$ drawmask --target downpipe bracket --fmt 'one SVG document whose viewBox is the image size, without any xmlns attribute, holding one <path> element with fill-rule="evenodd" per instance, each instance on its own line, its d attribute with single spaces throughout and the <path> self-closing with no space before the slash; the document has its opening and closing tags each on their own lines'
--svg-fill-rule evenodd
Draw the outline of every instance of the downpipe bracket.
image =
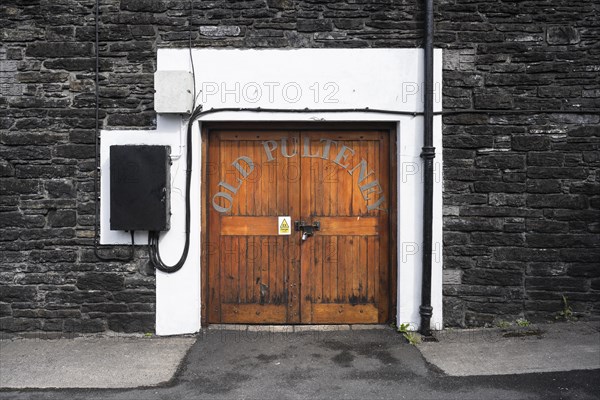
<svg viewBox="0 0 600 400">
<path fill-rule="evenodd" d="M 430 159 L 434 159 L 435 157 L 435 147 L 431 146 L 423 146 L 420 155 L 420 157 L 427 160 Z"/>
</svg>

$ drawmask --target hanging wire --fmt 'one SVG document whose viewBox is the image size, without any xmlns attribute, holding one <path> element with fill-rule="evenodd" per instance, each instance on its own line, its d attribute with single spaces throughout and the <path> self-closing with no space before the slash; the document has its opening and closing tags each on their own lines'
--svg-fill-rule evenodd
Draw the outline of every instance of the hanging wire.
<svg viewBox="0 0 600 400">
<path fill-rule="evenodd" d="M 97 258 L 103 261 L 115 261 L 128 262 L 133 260 L 134 252 L 134 232 L 131 230 L 131 243 L 130 256 L 126 259 L 113 256 L 104 256 L 99 253 L 99 225 L 100 203 L 99 190 L 100 168 L 100 158 L 99 154 L 100 146 L 100 130 L 99 113 L 100 109 L 99 104 L 99 0 L 96 0 L 95 5 L 95 158 L 94 181 L 94 202 L 95 206 L 94 229 L 94 253 Z"/>
</svg>

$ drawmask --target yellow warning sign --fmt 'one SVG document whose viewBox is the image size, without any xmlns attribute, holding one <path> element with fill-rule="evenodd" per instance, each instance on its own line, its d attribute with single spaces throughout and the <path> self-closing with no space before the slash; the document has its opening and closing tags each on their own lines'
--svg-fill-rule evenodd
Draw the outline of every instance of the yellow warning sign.
<svg viewBox="0 0 600 400">
<path fill-rule="evenodd" d="M 278 234 L 281 235 L 291 235 L 291 217 L 289 216 L 282 216 L 278 217 Z"/>
</svg>

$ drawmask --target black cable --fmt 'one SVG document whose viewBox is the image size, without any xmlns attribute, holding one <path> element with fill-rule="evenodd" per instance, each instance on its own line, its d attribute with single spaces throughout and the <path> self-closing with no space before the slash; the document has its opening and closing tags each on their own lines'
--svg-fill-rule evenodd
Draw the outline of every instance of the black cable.
<svg viewBox="0 0 600 400">
<path fill-rule="evenodd" d="M 515 115 L 546 114 L 598 114 L 599 110 L 584 109 L 576 110 L 558 110 L 554 109 L 544 110 L 520 109 L 514 110 L 491 110 L 484 109 L 480 110 L 450 110 L 432 113 L 435 115 L 440 115 L 445 116 L 449 115 L 470 114 L 506 115 L 514 114 Z"/>
<path fill-rule="evenodd" d="M 188 256 L 190 243 L 190 228 L 191 212 L 190 207 L 192 162 L 192 136 L 193 124 L 197 118 L 202 115 L 202 106 L 198 106 L 192 113 L 189 118 L 187 124 L 186 151 L 186 172 L 185 195 L 185 242 L 183 252 L 178 262 L 170 266 L 165 264 L 162 260 L 160 255 L 159 246 L 160 232 L 156 231 L 148 231 L 148 249 L 150 262 L 155 268 L 163 272 L 170 273 L 176 272 L 182 268 Z"/>
<path fill-rule="evenodd" d="M 367 107 L 363 108 L 328 109 L 313 109 L 309 108 L 297 109 L 269 108 L 263 108 L 259 107 L 253 108 L 230 107 L 228 108 L 213 108 L 200 112 L 198 117 L 210 114 L 222 112 L 260 112 L 283 113 L 313 113 L 324 112 L 337 113 L 360 112 L 367 112 L 385 114 L 392 114 L 413 116 L 422 115 L 422 112 L 402 111 L 379 109 L 372 109 Z"/>
<path fill-rule="evenodd" d="M 192 107 L 191 109 L 194 110 L 196 101 L 196 88 L 195 73 L 195 69 L 193 57 L 192 52 L 192 28 L 193 10 L 194 12 L 193 4 L 193 0 L 190 0 L 190 11 L 188 25 L 189 41 L 189 45 L 188 47 L 193 79 Z"/>
<path fill-rule="evenodd" d="M 210 114 L 225 112 L 259 112 L 282 113 L 342 113 L 355 112 L 413 116 L 413 117 L 425 115 L 423 111 L 405 111 L 384 109 L 368 108 L 370 107 L 360 108 L 330 109 L 313 109 L 309 108 L 297 109 L 267 108 L 255 107 L 257 108 L 229 107 L 224 108 L 213 108 L 205 110 L 199 113 L 198 117 Z M 501 114 L 555 114 L 559 113 L 568 114 L 597 114 L 599 110 L 451 110 L 447 111 L 441 111 L 433 112 L 433 115 L 440 115 L 444 116 L 448 115 L 469 114 L 492 114 L 496 115 Z"/>
<path fill-rule="evenodd" d="M 196 95 L 195 69 L 192 51 L 192 30 L 193 8 L 193 0 L 190 0 L 190 10 L 188 24 L 188 38 L 189 44 L 188 48 L 192 72 L 193 85 L 192 102 L 192 107 L 193 111 L 187 123 L 186 150 L 186 183 L 185 188 L 186 192 L 185 199 L 186 204 L 185 229 L 186 238 L 182 255 L 177 263 L 171 266 L 165 264 L 160 255 L 159 245 L 160 231 L 148 231 L 148 252 L 150 261 L 154 268 L 167 273 L 172 273 L 177 271 L 182 268 L 187 258 L 189 252 L 190 222 L 190 196 L 192 161 L 192 130 L 194 121 L 199 117 L 202 107 L 195 108 Z"/>
</svg>

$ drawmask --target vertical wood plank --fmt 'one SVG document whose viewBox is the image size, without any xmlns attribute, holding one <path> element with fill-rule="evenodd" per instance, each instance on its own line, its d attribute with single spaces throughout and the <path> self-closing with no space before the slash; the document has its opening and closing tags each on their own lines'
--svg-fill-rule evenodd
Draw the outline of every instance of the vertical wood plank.
<svg viewBox="0 0 600 400">
<path fill-rule="evenodd" d="M 260 236 L 261 246 L 260 269 L 260 280 L 258 284 L 259 293 L 259 304 L 269 304 L 269 292 L 270 288 L 269 273 L 269 236 Z"/>
<path fill-rule="evenodd" d="M 207 306 L 209 303 L 209 258 L 208 251 L 209 247 L 208 238 L 208 213 L 207 208 L 208 202 L 208 198 L 207 194 L 210 189 L 209 173 L 210 163 L 208 143 L 208 130 L 202 129 L 200 138 L 201 142 L 201 148 L 200 161 L 202 159 L 200 180 L 201 228 L 200 236 L 201 252 L 200 269 L 201 267 L 201 325 L 206 327 L 208 320 L 208 310 Z"/>
<path fill-rule="evenodd" d="M 346 276 L 345 271 L 348 261 L 347 236 L 338 236 L 338 249 L 340 257 L 338 261 L 337 276 L 337 292 L 335 298 L 335 303 L 343 303 L 346 298 Z"/>
<path fill-rule="evenodd" d="M 246 141 L 249 155 L 252 159 L 254 163 L 255 168 L 251 176 L 247 180 L 247 215 L 254 216 L 258 214 L 256 214 L 257 192 L 257 187 L 256 183 L 260 178 L 261 171 L 260 164 L 260 160 L 257 153 L 257 147 L 259 146 L 252 145 L 250 141 Z"/>
<path fill-rule="evenodd" d="M 239 304 L 241 303 L 241 261 L 239 243 L 240 237 L 232 237 L 232 258 L 233 266 L 232 264 L 234 290 L 236 295 L 235 301 Z"/>
<path fill-rule="evenodd" d="M 255 178 L 253 187 L 254 209 L 254 216 L 260 216 L 265 215 L 262 213 L 263 207 L 262 184 L 264 177 L 264 170 L 263 166 L 264 160 L 264 151 L 260 151 L 262 146 L 255 145 L 253 146 L 254 154 L 256 157 L 256 166 L 257 174 Z"/>
<path fill-rule="evenodd" d="M 376 303 L 378 299 L 377 287 L 379 278 L 376 273 L 375 256 L 376 247 L 375 249 L 375 237 L 367 237 L 367 294 L 368 302 L 372 303 Z"/>
<path fill-rule="evenodd" d="M 380 244 L 380 258 L 379 263 L 380 269 L 379 273 L 381 290 L 378 307 L 379 317 L 379 322 L 385 322 L 388 317 L 389 299 L 388 285 L 389 283 L 389 249 L 388 245 L 389 241 L 389 213 L 386 211 L 378 211 L 380 220 L 381 232 L 383 233 L 379 236 Z M 387 207 L 388 211 L 390 207 L 389 200 L 389 162 L 388 153 L 389 145 L 389 135 L 385 135 L 381 131 L 379 145 L 379 169 L 381 176 L 380 181 L 384 187 L 384 193 L 386 196 Z"/>
<path fill-rule="evenodd" d="M 255 288 L 256 268 L 256 256 L 257 258 L 256 238 L 252 236 L 247 237 L 247 269 L 249 277 L 246 283 L 247 287 L 247 294 L 248 302 L 253 304 L 257 302 L 256 292 Z"/>
<path fill-rule="evenodd" d="M 301 265 L 300 286 L 300 312 L 301 322 L 307 324 L 312 322 L 312 300 L 310 297 L 310 288 L 307 286 L 310 281 L 310 271 L 311 243 L 309 240 L 303 241 L 299 237 L 300 246 Z M 301 158 L 300 199 L 300 219 L 309 219 L 314 205 L 312 197 L 312 189 L 314 177 L 312 173 L 310 158 Z M 307 133 L 302 131 L 299 136 L 300 144 L 304 143 L 304 138 Z M 302 234 L 298 232 L 298 237 Z"/>
<path fill-rule="evenodd" d="M 321 236 L 316 236 L 314 242 L 314 270 L 312 274 L 314 277 L 314 286 L 311 295 L 312 300 L 317 303 L 321 303 L 323 298 L 323 271 L 324 259 L 323 246 L 324 238 Z"/>
<path fill-rule="evenodd" d="M 238 238 L 239 254 L 238 260 L 239 268 L 239 276 L 238 280 L 239 292 L 240 303 L 247 303 L 248 301 L 246 291 L 247 293 L 247 283 L 248 279 L 247 274 L 247 237 L 243 236 Z"/>
<path fill-rule="evenodd" d="M 340 169 L 340 173 L 338 175 L 339 180 L 338 185 L 338 216 L 348 216 L 352 215 L 352 199 L 354 187 L 351 177 L 352 178 L 346 170 L 336 165 L 336 167 Z M 343 144 L 350 147 L 352 146 L 351 142 L 345 141 L 344 142 L 340 141 L 340 149 Z M 342 161 L 342 163 L 351 164 L 353 158 L 349 156 L 347 161 Z"/>
<path fill-rule="evenodd" d="M 208 264 L 209 268 L 208 275 L 208 310 L 207 317 L 210 322 L 221 323 L 221 311 L 220 302 L 221 296 L 220 271 L 219 267 L 220 263 L 220 252 L 218 251 L 220 242 L 220 217 L 212 206 L 210 195 L 208 201 L 208 211 L 210 223 L 208 223 L 207 251 L 209 252 L 208 259 Z M 221 170 L 220 139 L 215 135 L 209 138 L 209 158 L 211 170 L 209 176 L 209 193 L 218 193 L 217 186 Z"/>
<path fill-rule="evenodd" d="M 330 244 L 330 250 L 329 281 L 329 291 L 328 302 L 333 303 L 337 297 L 338 285 L 338 270 L 341 256 L 338 245 L 338 236 L 333 236 L 329 238 Z"/>
<path fill-rule="evenodd" d="M 368 237 L 358 237 L 359 245 L 358 250 L 360 255 L 356 258 L 359 260 L 358 265 L 358 296 L 361 302 L 367 302 L 367 272 L 368 265 L 367 262 L 367 243 Z"/>
<path fill-rule="evenodd" d="M 354 296 L 354 291 L 356 279 L 356 256 L 355 252 L 356 248 L 356 236 L 346 236 L 347 249 L 346 250 L 347 256 L 346 261 L 346 265 L 344 269 L 345 274 L 346 278 L 346 295 L 344 298 L 345 302 L 351 303 Z"/>
</svg>

